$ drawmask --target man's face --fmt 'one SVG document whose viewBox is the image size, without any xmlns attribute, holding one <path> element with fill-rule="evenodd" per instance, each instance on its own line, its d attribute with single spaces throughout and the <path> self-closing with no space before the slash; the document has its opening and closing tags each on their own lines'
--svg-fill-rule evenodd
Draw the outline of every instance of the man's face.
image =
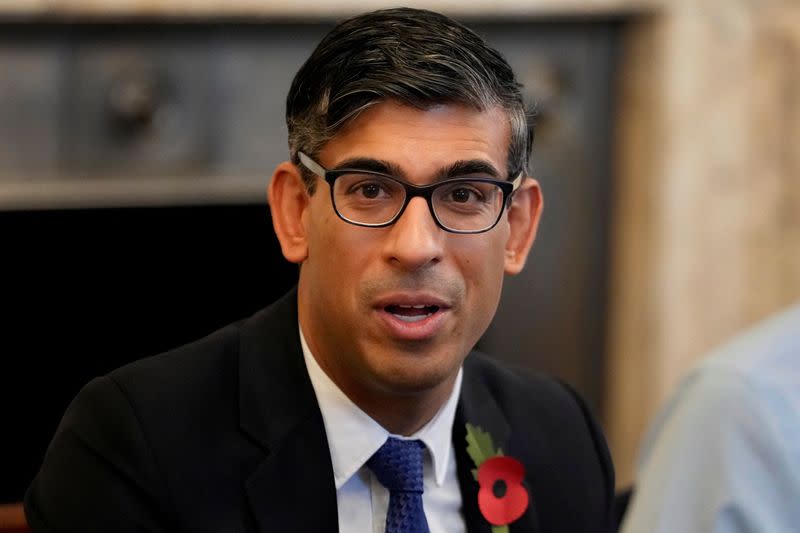
<svg viewBox="0 0 800 533">
<path fill-rule="evenodd" d="M 414 197 L 395 224 L 382 228 L 359 227 L 342 221 L 333 210 L 328 183 L 317 177 L 317 190 L 298 211 L 304 247 L 299 286 L 299 319 L 312 352 L 328 375 L 355 401 L 364 394 L 413 394 L 450 386 L 463 360 L 488 326 L 498 306 L 504 272 L 510 261 L 507 247 L 514 228 L 506 212 L 495 227 L 486 233 L 461 235 L 446 232 L 435 224 L 425 199 Z M 378 160 L 412 184 L 429 184 L 458 161 L 477 161 L 493 166 L 500 179 L 505 179 L 510 130 L 506 116 L 500 109 L 481 112 L 455 105 L 441 105 L 425 111 L 386 101 L 366 110 L 326 144 L 316 160 L 327 169 L 340 167 L 350 159 Z"/>
</svg>

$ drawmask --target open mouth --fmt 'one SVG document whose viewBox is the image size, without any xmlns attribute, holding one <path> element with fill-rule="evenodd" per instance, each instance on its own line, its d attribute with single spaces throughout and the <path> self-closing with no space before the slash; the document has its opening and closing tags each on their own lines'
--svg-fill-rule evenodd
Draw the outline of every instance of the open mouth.
<svg viewBox="0 0 800 533">
<path fill-rule="evenodd" d="M 431 316 L 439 311 L 440 307 L 436 305 L 411 305 L 392 304 L 385 306 L 384 310 L 400 320 L 411 323 L 423 320 Z"/>
</svg>

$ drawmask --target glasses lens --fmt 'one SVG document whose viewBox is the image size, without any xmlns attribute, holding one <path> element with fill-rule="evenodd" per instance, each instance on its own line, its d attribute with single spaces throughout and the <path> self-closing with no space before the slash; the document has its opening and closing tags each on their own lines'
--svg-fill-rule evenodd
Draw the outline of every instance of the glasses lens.
<svg viewBox="0 0 800 533">
<path fill-rule="evenodd" d="M 503 196 L 502 189 L 494 183 L 482 181 L 461 180 L 443 183 L 435 189 L 432 200 L 433 208 L 440 223 L 449 229 L 460 231 L 479 231 L 487 229 L 495 224 L 503 208 Z"/>
<path fill-rule="evenodd" d="M 333 196 L 335 207 L 342 217 L 352 222 L 370 225 L 379 225 L 388 222 L 399 212 L 403 205 L 405 197 L 405 190 L 401 184 L 391 179 L 377 175 L 366 173 L 350 173 L 338 176 L 334 183 Z"/>
</svg>

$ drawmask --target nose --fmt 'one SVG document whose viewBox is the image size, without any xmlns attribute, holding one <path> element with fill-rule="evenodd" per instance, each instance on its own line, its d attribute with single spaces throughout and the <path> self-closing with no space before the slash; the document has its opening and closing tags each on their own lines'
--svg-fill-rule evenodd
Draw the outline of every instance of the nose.
<svg viewBox="0 0 800 533">
<path fill-rule="evenodd" d="M 384 249 L 385 257 L 402 268 L 411 271 L 415 271 L 436 263 L 441 260 L 446 232 L 438 227 L 425 199 L 421 197 L 416 197 L 411 199 L 402 215 L 389 229 L 389 233 L 385 242 Z"/>
</svg>

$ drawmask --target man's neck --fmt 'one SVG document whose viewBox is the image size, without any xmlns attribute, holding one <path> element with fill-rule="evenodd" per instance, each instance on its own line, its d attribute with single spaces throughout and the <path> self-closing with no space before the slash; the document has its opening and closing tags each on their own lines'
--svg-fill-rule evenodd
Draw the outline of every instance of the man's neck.
<svg viewBox="0 0 800 533">
<path fill-rule="evenodd" d="M 455 376 L 444 383 L 438 384 L 435 388 L 423 391 L 416 391 L 412 393 L 396 393 L 384 391 L 364 391 L 358 388 L 345 389 L 334 378 L 334 381 L 347 396 L 355 404 L 389 432 L 396 435 L 409 436 L 417 432 L 429 422 L 444 406 L 451 394 L 455 383 Z"/>
</svg>

